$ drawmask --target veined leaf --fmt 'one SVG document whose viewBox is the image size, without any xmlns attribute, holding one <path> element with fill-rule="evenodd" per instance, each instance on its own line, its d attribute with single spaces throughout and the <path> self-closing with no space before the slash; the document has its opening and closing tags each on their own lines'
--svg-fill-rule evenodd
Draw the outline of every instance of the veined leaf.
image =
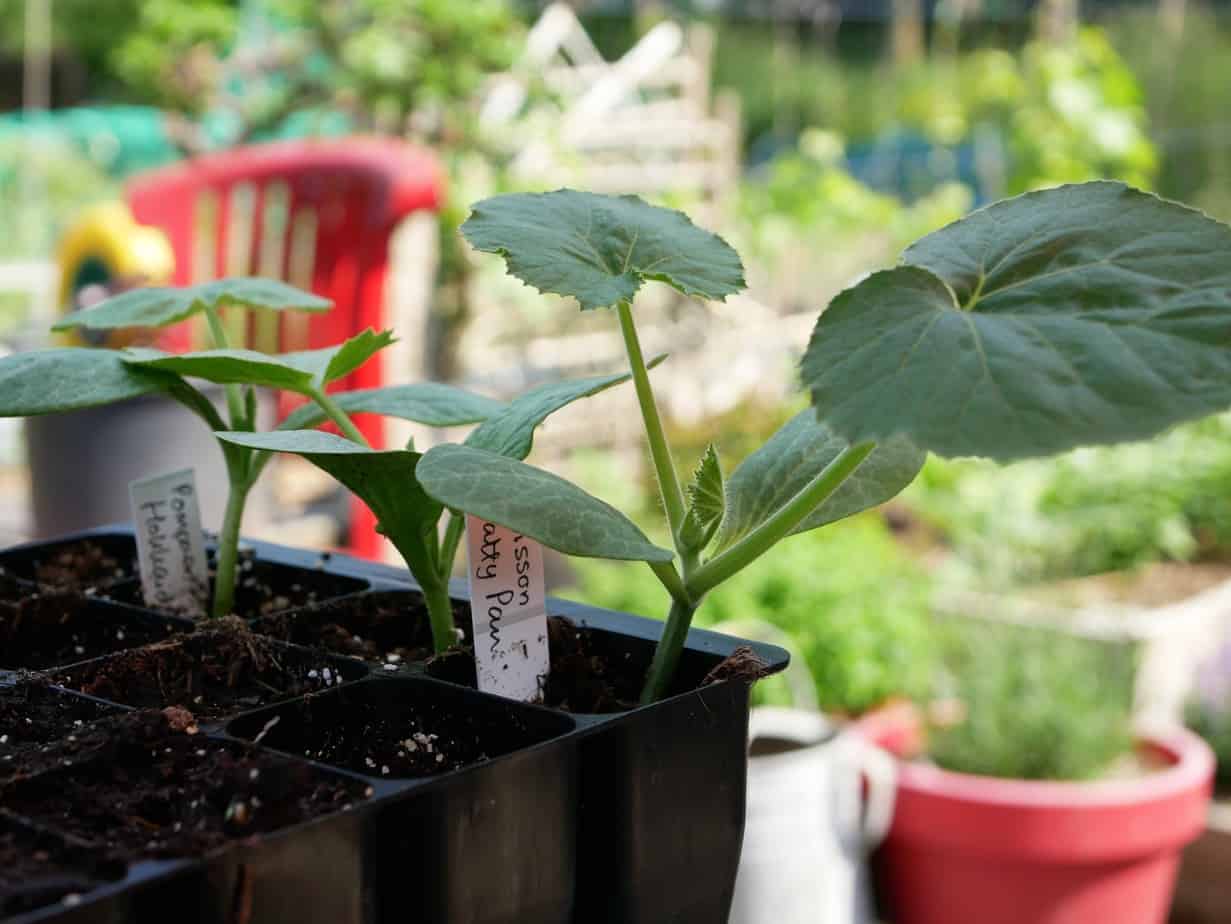
<svg viewBox="0 0 1231 924">
<path fill-rule="evenodd" d="M 507 406 L 502 402 L 451 386 L 435 383 L 416 383 L 342 392 L 332 395 L 336 404 L 348 413 L 372 413 L 416 422 L 435 427 L 459 426 L 484 421 Z M 308 429 L 322 423 L 328 418 L 316 404 L 303 404 L 290 414 L 278 427 L 282 430 Z"/>
<path fill-rule="evenodd" d="M 722 238 L 693 224 L 684 213 L 647 204 L 636 196 L 609 196 L 564 189 L 546 193 L 519 193 L 497 196 L 477 203 L 460 231 L 477 250 L 503 255 L 510 274 L 541 291 L 577 298 L 583 310 L 607 307 L 632 299 L 645 280 L 663 281 L 684 294 L 720 300 L 745 288 L 742 263 L 737 253 Z"/>
<path fill-rule="evenodd" d="M 440 503 L 515 530 L 565 554 L 606 559 L 669 562 L 674 558 L 670 551 L 654 546 L 634 523 L 614 508 L 564 479 L 511 458 L 469 446 L 446 444 L 432 448 L 420 461 L 416 473 L 425 491 Z"/>
<path fill-rule="evenodd" d="M 233 306 L 258 310 L 323 312 L 332 308 L 332 302 L 273 279 L 259 278 L 236 278 L 219 280 L 199 285 L 182 287 L 155 287 L 134 289 L 114 296 L 89 309 L 72 313 L 59 321 L 52 329 L 59 331 L 79 327 L 106 329 L 133 327 L 160 327 L 181 321 L 209 307 L 218 308 Z"/>
<path fill-rule="evenodd" d="M 534 431 L 549 415 L 575 401 L 598 393 L 628 380 L 631 376 L 627 373 L 551 383 L 535 388 L 515 399 L 476 428 L 465 441 L 466 445 L 522 460 L 527 457 L 532 448 Z M 664 353 L 647 362 L 647 368 L 653 368 L 666 358 Z"/>
<path fill-rule="evenodd" d="M 129 350 L 125 355 L 129 365 L 172 372 L 182 376 L 199 378 L 221 384 L 246 384 L 287 390 L 310 395 L 313 391 L 350 372 L 392 341 L 392 335 L 388 332 L 378 334 L 369 329 L 336 346 L 318 350 L 272 355 L 244 349 L 207 350 L 181 354 L 169 354 L 147 349 Z"/>
<path fill-rule="evenodd" d="M 413 573 L 421 581 L 431 573 L 432 564 L 428 549 L 428 539 L 434 531 L 442 511 L 441 505 L 425 494 L 416 477 L 416 467 L 421 459 L 420 454 L 409 450 L 373 450 L 339 436 L 315 430 L 256 432 L 226 432 L 215 434 L 221 441 L 254 449 L 300 455 L 329 474 L 363 500 L 376 516 L 382 531 L 402 553 Z"/>
<path fill-rule="evenodd" d="M 687 489 L 689 506 L 681 528 L 681 541 L 686 547 L 696 551 L 702 550 L 708 545 L 724 516 L 726 508 L 726 499 L 722 473 L 717 452 L 713 444 L 709 444 Z"/>
<path fill-rule="evenodd" d="M 1178 422 L 1231 406 L 1231 229 L 1196 211 L 1116 183 L 1096 182 L 1035 192 L 993 205 L 920 240 L 905 252 L 903 267 L 875 274 L 836 297 L 818 321 L 803 363 L 803 378 L 820 418 L 851 443 L 903 434 L 920 447 L 948 456 L 975 455 L 1005 460 L 1049 454 L 1077 446 L 1147 438 Z"/>
<path fill-rule="evenodd" d="M 716 547 L 720 552 L 748 534 L 773 515 L 828 466 L 850 444 L 815 418 L 815 412 L 806 408 L 789 421 L 736 468 L 726 483 L 727 512 L 720 529 Z M 883 503 L 895 496 L 912 481 L 922 466 L 927 454 L 900 436 L 882 442 L 828 498 L 798 525 L 793 533 L 810 530 Z"/>
<path fill-rule="evenodd" d="M 96 407 L 155 392 L 164 391 L 175 381 L 173 376 L 132 367 L 124 361 L 119 351 L 82 348 L 57 348 L 18 353 L 0 358 L 0 417 L 31 416 Z"/>
</svg>

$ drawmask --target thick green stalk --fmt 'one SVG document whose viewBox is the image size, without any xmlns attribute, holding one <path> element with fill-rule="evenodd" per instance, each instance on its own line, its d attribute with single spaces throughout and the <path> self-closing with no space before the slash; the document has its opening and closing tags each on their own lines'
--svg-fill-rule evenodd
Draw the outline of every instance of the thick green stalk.
<svg viewBox="0 0 1231 924">
<path fill-rule="evenodd" d="M 441 653 L 453 646 L 457 641 L 451 598 L 448 591 L 447 581 L 421 585 L 428 611 L 435 653 Z"/>
<path fill-rule="evenodd" d="M 664 696 L 674 676 L 696 606 L 679 600 L 673 600 L 663 633 L 655 650 L 641 696 L 641 704 L 653 703 Z"/>
<path fill-rule="evenodd" d="M 233 474 L 225 509 L 223 522 L 218 537 L 217 556 L 212 614 L 215 618 L 231 614 L 234 604 L 240 532 L 244 508 L 253 482 L 244 477 L 236 478 Z"/>
<path fill-rule="evenodd" d="M 679 547 L 678 535 L 686 512 L 684 498 L 658 411 L 629 304 L 622 301 L 617 308 L 621 329 L 653 463 L 656 472 L 673 542 Z"/>
<path fill-rule="evenodd" d="M 688 593 L 695 600 L 755 560 L 784 538 L 835 491 L 855 470 L 875 448 L 875 443 L 870 441 L 847 447 L 785 505 L 746 536 L 687 576 L 685 582 Z"/>
<path fill-rule="evenodd" d="M 326 414 L 339 428 L 346 437 L 365 447 L 369 446 L 368 441 L 342 408 L 338 406 L 322 387 L 313 391 L 311 397 Z"/>
</svg>

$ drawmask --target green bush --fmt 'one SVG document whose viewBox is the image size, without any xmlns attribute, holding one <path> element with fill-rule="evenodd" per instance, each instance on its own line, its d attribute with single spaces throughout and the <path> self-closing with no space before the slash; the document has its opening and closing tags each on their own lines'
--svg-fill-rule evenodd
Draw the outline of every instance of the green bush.
<svg viewBox="0 0 1231 924">
<path fill-rule="evenodd" d="M 932 458 L 903 497 L 908 506 L 942 534 L 952 549 L 958 570 L 992 584 L 1057 579 L 1128 569 L 1153 561 L 1225 557 L 1231 549 L 1231 416 L 1223 415 L 1179 427 L 1150 442 L 1079 450 L 1051 460 L 1027 461 L 1004 467 L 982 461 L 945 461 Z"/>
<path fill-rule="evenodd" d="M 1132 748 L 1131 715 L 1136 656 L 1133 646 L 1088 640 L 1052 631 L 974 620 L 960 620 L 945 628 L 943 646 L 950 693 L 960 705 L 958 722 L 932 730 L 928 749 L 937 764 L 952 771 L 1016 779 L 1080 780 L 1100 776 Z"/>
</svg>

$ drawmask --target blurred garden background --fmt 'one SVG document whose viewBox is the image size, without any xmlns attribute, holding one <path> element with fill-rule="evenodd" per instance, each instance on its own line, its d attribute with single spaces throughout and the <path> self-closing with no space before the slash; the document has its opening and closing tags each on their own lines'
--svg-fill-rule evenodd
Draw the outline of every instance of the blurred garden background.
<svg viewBox="0 0 1231 924">
<path fill-rule="evenodd" d="M 429 149 L 446 168 L 449 197 L 430 233 L 396 245 L 389 297 L 425 284 L 428 310 L 405 330 L 407 377 L 451 380 L 500 397 L 551 378 L 620 368 L 621 346 L 609 322 L 510 282 L 499 261 L 469 252 L 455 232 L 471 201 L 499 191 L 576 187 L 637 194 L 684 209 L 734 243 L 748 265 L 749 292 L 718 306 L 647 292 L 642 332 L 648 351 L 672 353 L 656 374 L 680 467 L 691 466 L 711 442 L 731 467 L 806 403 L 796 388 L 796 365 L 819 309 L 864 273 L 891 264 L 905 244 L 991 200 L 1067 181 L 1117 178 L 1231 220 L 1231 7 L 1179 0 L 1135 4 L 1068 0 L 632 0 L 557 4 L 493 0 L 0 0 L 0 336 L 10 349 L 37 345 L 45 320 L 66 308 L 57 289 L 57 243 L 88 206 L 117 199 L 125 182 L 145 171 L 226 148 L 283 139 L 375 133 L 408 139 Z M 852 716 L 900 698 L 961 701 L 986 717 L 960 723 L 934 752 L 979 751 L 962 765 L 1018 776 L 1091 776 L 1122 750 L 1131 705 L 1175 707 L 1181 685 L 1161 654 L 1145 690 L 1135 678 L 1169 620 L 1181 625 L 1194 601 L 1231 611 L 1224 584 L 1231 576 L 1231 416 L 1182 427 L 1153 442 L 1001 467 L 986 462 L 930 460 L 915 485 L 887 507 L 793 539 L 721 588 L 700 618 L 786 638 L 808 668 L 806 680 L 765 684 L 766 700 L 811 700 L 830 712 Z M 536 445 L 536 456 L 637 517 L 652 537 L 664 529 L 629 389 L 553 419 Z M 634 566 L 572 561 L 555 568 L 558 593 L 649 616 L 666 613 L 667 597 Z M 9 539 L 28 535 L 21 428 L 4 430 L 1 526 Z M 1198 722 L 1215 739 L 1231 739 L 1216 675 Z M 303 515 L 315 501 L 296 470 L 279 503 Z M 1067 631 L 1001 638 L 1011 625 L 1058 626 Z M 960 628 L 974 615 L 997 630 Z"/>
</svg>

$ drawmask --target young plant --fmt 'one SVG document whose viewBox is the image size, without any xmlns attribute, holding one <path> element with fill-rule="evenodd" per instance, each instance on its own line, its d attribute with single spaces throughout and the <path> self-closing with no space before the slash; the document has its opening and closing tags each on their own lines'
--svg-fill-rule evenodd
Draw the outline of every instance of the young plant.
<svg viewBox="0 0 1231 924">
<path fill-rule="evenodd" d="M 568 555 L 646 561 L 673 600 L 643 691 L 643 702 L 655 701 L 669 686 L 693 614 L 707 593 L 791 534 L 823 525 L 892 498 L 913 479 L 929 450 L 943 456 L 980 455 L 1003 461 L 1058 452 L 1079 445 L 1142 439 L 1182 420 L 1204 416 L 1231 403 L 1231 229 L 1193 210 L 1112 182 L 1095 182 L 1032 193 L 995 204 L 925 237 L 906 250 L 898 267 L 873 274 L 837 296 L 819 318 L 801 368 L 813 403 L 725 477 L 716 450 L 709 449 L 686 490 L 675 471 L 642 356 L 631 307 L 644 282 L 662 281 L 685 295 L 721 300 L 744 287 L 740 258 L 726 243 L 677 212 L 648 205 L 635 197 L 609 197 L 568 190 L 501 196 L 478 203 L 461 231 L 476 249 L 503 255 L 511 274 L 541 291 L 574 297 L 584 310 L 614 307 L 623 336 L 674 550 L 657 549 L 626 517 L 561 478 L 475 446 L 444 445 L 431 449 L 417 465 L 418 480 L 430 499 L 512 528 Z"/>
<path fill-rule="evenodd" d="M 417 467 L 422 455 L 413 449 L 376 451 L 359 442 L 316 431 L 217 434 L 222 443 L 250 451 L 295 453 L 315 464 L 364 500 L 378 520 L 378 528 L 394 545 L 423 591 L 436 652 L 442 652 L 457 642 L 448 584 L 465 524 L 465 516 L 451 510 L 442 531 L 439 526 L 445 507 L 424 492 L 417 479 Z M 555 410 L 628 380 L 627 373 L 551 383 L 534 389 L 508 404 L 496 406 L 466 440 L 466 444 L 511 461 L 525 459 L 532 447 L 534 430 Z"/>
<path fill-rule="evenodd" d="M 276 281 L 264 279 L 229 279 L 192 287 L 139 289 L 120 294 L 86 311 L 74 313 L 55 325 L 57 331 L 79 326 L 97 330 L 164 326 L 204 313 L 215 349 L 174 355 L 150 349 L 55 348 L 16 354 L 0 359 L 0 416 L 34 416 L 100 406 L 156 392 L 180 401 L 213 430 L 253 431 L 257 424 L 256 386 L 299 393 L 311 400 L 281 423 L 280 430 L 313 427 L 329 419 L 353 439 L 364 441 L 348 413 L 371 412 L 443 426 L 479 422 L 500 404 L 467 392 L 438 385 L 405 385 L 328 395 L 328 384 L 349 374 L 394 339 L 388 334 L 368 330 L 330 348 L 273 355 L 230 347 L 219 310 L 228 306 L 263 311 L 326 311 L 332 303 Z M 240 527 L 246 501 L 270 454 L 220 441 L 229 481 L 229 494 L 218 539 L 212 613 L 217 617 L 229 614 L 233 606 Z M 190 377 L 224 385 L 227 422 L 208 398 L 188 381 Z"/>
</svg>

